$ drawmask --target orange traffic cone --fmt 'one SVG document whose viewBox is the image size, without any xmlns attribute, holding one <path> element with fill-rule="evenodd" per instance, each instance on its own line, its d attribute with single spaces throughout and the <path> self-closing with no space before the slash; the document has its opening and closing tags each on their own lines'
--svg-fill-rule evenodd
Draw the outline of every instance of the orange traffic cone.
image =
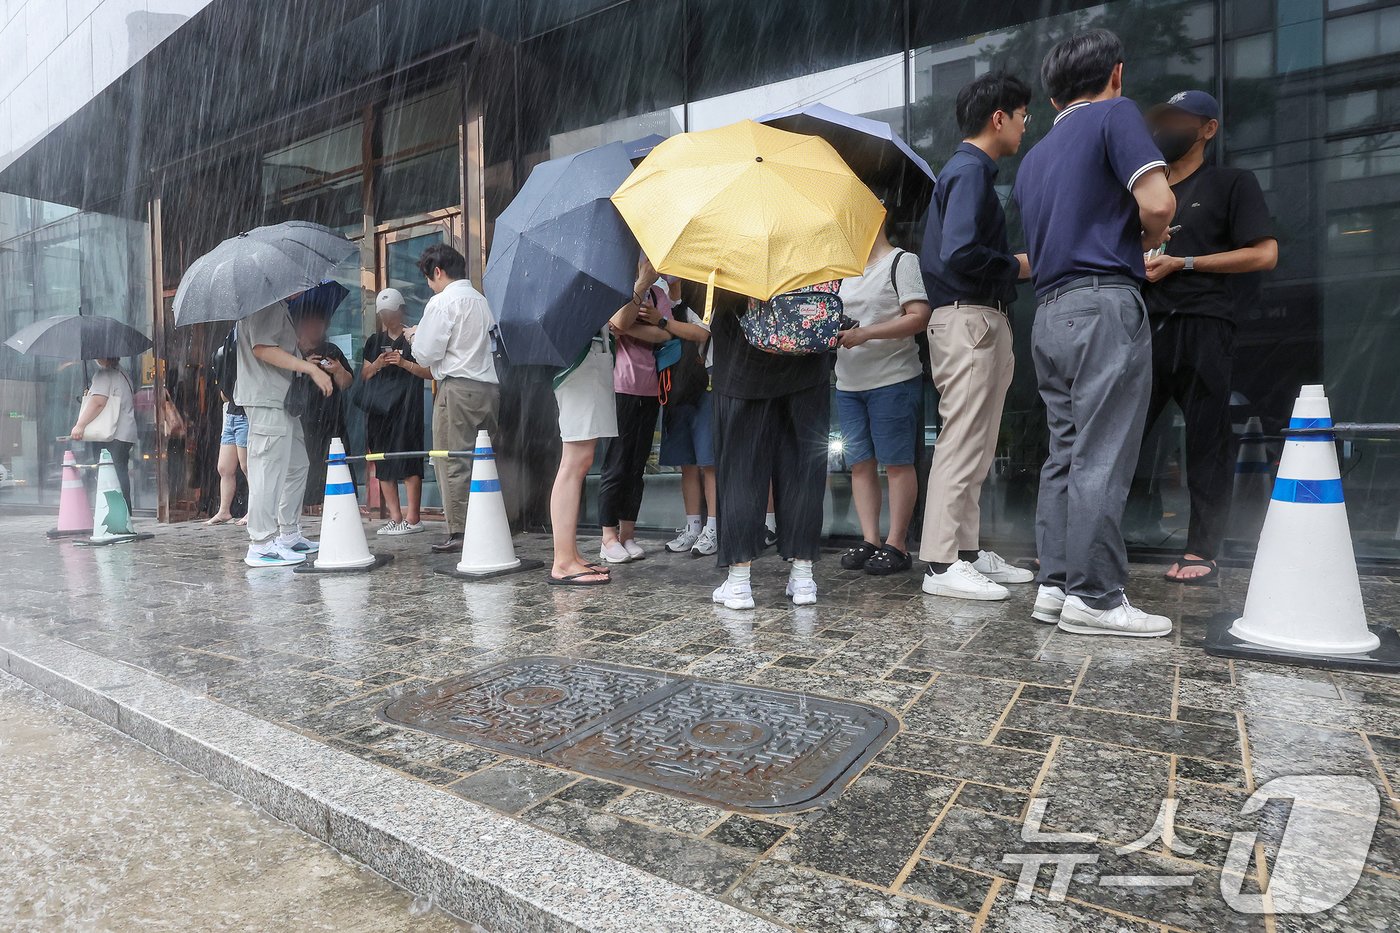
<svg viewBox="0 0 1400 933">
<path fill-rule="evenodd" d="M 319 549 L 313 561 L 304 562 L 293 569 L 295 573 L 363 572 L 373 570 L 392 561 L 393 555 L 371 553 L 368 549 L 354 484 L 348 465 L 342 439 L 334 437 L 329 448 L 325 493 L 319 539 Z"/>
<path fill-rule="evenodd" d="M 519 559 L 515 554 L 491 439 L 487 431 L 481 430 L 476 441 L 461 559 L 454 568 L 442 568 L 437 572 L 469 579 L 483 579 L 543 566 L 543 561 Z"/>
<path fill-rule="evenodd" d="M 49 538 L 55 538 L 90 535 L 93 529 L 92 516 L 82 479 L 73 451 L 65 451 L 62 473 L 61 493 L 57 526 L 46 533 Z"/>
</svg>

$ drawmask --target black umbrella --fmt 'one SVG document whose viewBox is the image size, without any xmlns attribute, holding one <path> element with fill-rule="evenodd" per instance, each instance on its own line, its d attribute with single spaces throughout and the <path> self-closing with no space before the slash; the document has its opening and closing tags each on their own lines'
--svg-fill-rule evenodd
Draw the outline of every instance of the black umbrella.
<svg viewBox="0 0 1400 933">
<path fill-rule="evenodd" d="M 330 318 L 349 294 L 349 289 L 335 280 L 327 280 L 288 301 L 288 307 L 294 319 L 305 316 Z"/>
<path fill-rule="evenodd" d="M 757 122 L 792 132 L 821 137 L 831 144 L 855 174 L 885 200 L 885 205 L 893 220 L 917 221 L 927 208 L 935 185 L 935 175 L 928 163 L 921 157 L 885 122 L 847 113 L 820 102 L 757 118 Z"/>
<path fill-rule="evenodd" d="M 357 251 L 357 247 L 344 237 L 323 226 L 307 222 L 291 221 L 248 231 L 227 240 L 192 264 L 181 281 L 172 306 L 176 324 L 181 326 L 214 321 L 237 321 L 299 292 L 314 289 L 326 279 L 334 267 Z"/>
<path fill-rule="evenodd" d="M 28 325 L 5 341 L 6 345 L 24 354 L 72 360 L 84 360 L 136 356 L 151 348 L 153 342 L 138 330 L 113 318 L 94 315 L 71 314 L 53 316 Z"/>
</svg>

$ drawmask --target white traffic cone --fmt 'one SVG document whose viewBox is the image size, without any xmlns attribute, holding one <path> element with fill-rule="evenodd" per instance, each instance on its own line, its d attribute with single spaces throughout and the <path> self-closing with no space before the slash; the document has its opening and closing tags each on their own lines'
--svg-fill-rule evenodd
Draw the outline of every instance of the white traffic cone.
<svg viewBox="0 0 1400 933">
<path fill-rule="evenodd" d="M 294 572 L 311 573 L 368 571 L 388 563 L 393 555 L 374 555 L 368 549 L 354 484 L 341 438 L 335 436 L 330 443 L 318 549 L 314 561 L 295 566 Z"/>
<path fill-rule="evenodd" d="M 1367 627 L 1339 471 L 1333 434 L 1288 436 L 1256 554 L 1243 617 L 1234 622 L 1229 633 L 1247 644 L 1305 655 L 1356 655 L 1375 650 L 1381 642 Z M 1290 428 L 1317 428 L 1333 426 L 1323 385 L 1303 386 L 1293 410 Z"/>
<path fill-rule="evenodd" d="M 64 454 L 59 512 L 56 527 L 47 532 L 47 536 L 51 538 L 90 535 L 93 530 L 90 518 L 92 513 L 89 507 L 85 487 L 73 452 L 69 450 Z"/>
<path fill-rule="evenodd" d="M 439 571 L 458 577 L 478 579 L 539 567 L 543 562 L 519 559 L 515 554 L 491 438 L 486 430 L 480 430 L 475 445 L 461 559 L 454 569 Z"/>
<path fill-rule="evenodd" d="M 1261 418 L 1252 415 L 1243 426 L 1235 468 L 1232 499 L 1231 536 L 1244 539 L 1256 538 L 1261 530 L 1271 496 L 1273 467 L 1270 459 L 1268 445 L 1264 438 Z"/>
<path fill-rule="evenodd" d="M 91 537 L 87 543 L 91 545 L 104 545 L 136 540 L 138 536 L 132 527 L 128 504 L 123 494 L 110 451 L 104 448 L 101 452 L 97 472 L 96 492 Z"/>
</svg>

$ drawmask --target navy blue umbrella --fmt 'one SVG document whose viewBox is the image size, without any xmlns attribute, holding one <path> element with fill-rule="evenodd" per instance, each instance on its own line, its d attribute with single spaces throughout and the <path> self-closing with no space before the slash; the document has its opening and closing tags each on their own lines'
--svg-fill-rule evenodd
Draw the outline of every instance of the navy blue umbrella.
<svg viewBox="0 0 1400 933">
<path fill-rule="evenodd" d="M 657 146 L 667 138 L 659 134 L 651 134 L 625 143 L 629 159 L 636 163 L 645 158 Z"/>
<path fill-rule="evenodd" d="M 485 294 L 498 323 L 501 340 L 512 364 L 569 366 L 612 316 L 631 297 L 640 250 L 635 238 L 609 199 L 633 169 L 624 144 L 613 143 L 537 165 L 514 200 L 498 218 L 484 278 Z"/>
<path fill-rule="evenodd" d="M 887 211 L 895 221 L 916 221 L 922 216 L 930 201 L 935 183 L 935 175 L 928 163 L 921 157 L 885 122 L 847 113 L 821 103 L 814 103 L 756 118 L 757 122 L 800 134 L 818 136 L 829 142 L 856 175 L 884 200 Z"/>
<path fill-rule="evenodd" d="M 333 280 L 326 280 L 316 286 L 301 293 L 298 297 L 289 299 L 287 303 L 289 311 L 294 317 L 309 316 L 329 317 L 334 314 L 341 303 L 349 294 L 349 290 L 343 285 Z"/>
</svg>

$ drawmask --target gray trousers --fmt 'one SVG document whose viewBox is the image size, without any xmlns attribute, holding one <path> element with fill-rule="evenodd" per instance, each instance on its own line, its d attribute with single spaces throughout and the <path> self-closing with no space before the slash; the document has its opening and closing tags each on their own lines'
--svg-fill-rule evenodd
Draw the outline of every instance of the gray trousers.
<svg viewBox="0 0 1400 933">
<path fill-rule="evenodd" d="M 1120 605 L 1127 580 L 1127 558 L 1120 525 L 1138 453 L 1152 385 L 1151 337 L 1144 303 L 1133 281 L 1122 277 L 1091 277 L 1087 287 L 1056 290 L 1041 301 L 1032 329 L 1032 351 L 1040 393 L 1048 411 L 1049 455 L 1042 469 L 1036 524 L 1041 583 L 1060 587 L 1098 610 Z"/>
<path fill-rule="evenodd" d="M 248 456 L 248 534 L 253 543 L 262 543 L 280 534 L 292 534 L 300 530 L 300 518 L 309 465 L 301 421 L 281 408 L 246 406 L 249 429 Z"/>
<path fill-rule="evenodd" d="M 474 448 L 478 430 L 491 432 L 495 444 L 500 395 L 499 385 L 462 378 L 445 378 L 438 383 L 433 412 L 433 447 L 442 450 L 466 450 Z M 464 458 L 433 459 L 449 534 L 462 534 L 464 530 L 472 472 L 472 460 Z"/>
</svg>

